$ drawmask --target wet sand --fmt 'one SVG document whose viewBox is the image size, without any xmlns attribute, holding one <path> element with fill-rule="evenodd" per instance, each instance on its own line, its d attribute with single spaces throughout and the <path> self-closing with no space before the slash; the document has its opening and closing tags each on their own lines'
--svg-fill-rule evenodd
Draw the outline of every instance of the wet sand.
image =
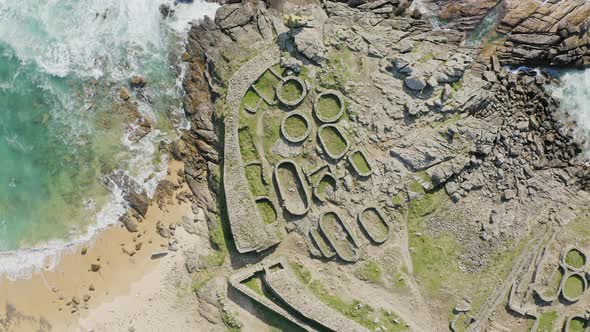
<svg viewBox="0 0 590 332">
<path fill-rule="evenodd" d="M 30 331 L 39 329 L 43 331 L 85 331 L 80 326 L 79 320 L 92 315 L 93 311 L 102 304 L 113 302 L 118 298 L 129 294 L 133 287 L 139 285 L 143 288 L 159 288 L 163 280 L 173 267 L 172 262 L 183 261 L 181 252 L 170 252 L 166 257 L 151 259 L 152 253 L 168 250 L 168 239 L 163 238 L 156 233 L 156 223 L 161 220 L 165 225 L 181 222 L 183 216 L 193 216 L 190 202 L 182 203 L 173 198 L 173 202 L 160 209 L 154 202 L 150 207 L 143 222 L 138 224 L 140 231 L 132 234 L 119 225 L 108 228 L 97 234 L 89 244 L 64 251 L 57 266 L 52 271 L 44 271 L 34 275 L 31 279 L 11 281 L 4 277 L 0 277 L 0 331 Z M 180 162 L 172 161 L 169 166 L 170 171 L 168 179 L 174 183 L 178 183 L 177 170 L 183 166 Z M 91 264 L 100 264 L 100 269 L 95 272 L 91 271 Z M 185 191 L 189 188 L 184 183 L 173 195 L 180 191 Z M 137 251 L 132 257 L 123 250 Z M 74 300 L 79 303 L 74 310 Z M 86 246 L 86 254 L 81 253 Z M 136 249 L 140 242 L 142 248 Z M 91 319 L 87 324 L 93 323 Z"/>
</svg>

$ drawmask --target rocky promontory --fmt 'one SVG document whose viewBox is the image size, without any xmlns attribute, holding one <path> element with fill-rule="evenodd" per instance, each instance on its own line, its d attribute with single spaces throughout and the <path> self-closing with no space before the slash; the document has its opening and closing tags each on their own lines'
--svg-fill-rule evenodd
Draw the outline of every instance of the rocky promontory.
<svg viewBox="0 0 590 332">
<path fill-rule="evenodd" d="M 215 254 L 188 257 L 187 263 L 201 307 L 200 313 L 233 329 L 248 328 L 252 317 L 284 330 L 320 330 L 344 324 L 352 331 L 445 330 L 464 331 L 554 329 L 588 320 L 584 305 L 588 304 L 585 256 L 590 249 L 587 230 L 588 173 L 583 140 L 574 135 L 575 128 L 560 100 L 553 98 L 549 88 L 560 84 L 559 77 L 549 75 L 545 68 L 584 68 L 587 57 L 589 3 L 582 1 L 435 1 L 232 1 L 220 6 L 215 18 L 205 18 L 192 26 L 183 60 L 187 63 L 184 108 L 192 128 L 170 147 L 173 157 L 185 163 L 183 174 L 193 194 L 194 205 L 203 210 Z M 211 305 L 219 308 L 219 315 L 211 315 Z M 580 255 L 570 254 L 573 245 Z"/>
</svg>

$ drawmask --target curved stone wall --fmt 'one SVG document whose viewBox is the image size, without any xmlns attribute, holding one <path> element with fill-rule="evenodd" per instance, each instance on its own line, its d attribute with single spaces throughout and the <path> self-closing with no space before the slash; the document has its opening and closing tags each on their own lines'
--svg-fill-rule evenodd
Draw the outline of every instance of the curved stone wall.
<svg viewBox="0 0 590 332">
<path fill-rule="evenodd" d="M 364 151 L 360 148 L 358 148 L 350 152 L 348 157 L 349 161 L 349 162 L 356 173 L 361 177 L 367 177 L 373 174 L 373 168 L 367 156 Z M 369 170 L 367 171 L 360 169 L 360 167 L 357 163 L 355 159 L 355 155 L 359 156 L 363 159 L 367 166 Z"/>
<path fill-rule="evenodd" d="M 306 85 L 304 81 L 298 77 L 294 76 L 289 76 L 284 78 L 283 78 L 276 89 L 277 99 L 284 105 L 290 107 L 294 107 L 300 104 L 307 95 Z M 293 83 L 298 84 L 301 90 L 301 94 L 294 100 L 290 100 L 286 99 L 285 92 L 285 86 L 289 83 Z"/>
<path fill-rule="evenodd" d="M 327 90 L 317 95 L 314 101 L 314 105 L 313 107 L 315 116 L 319 120 L 324 123 L 333 123 L 338 121 L 342 116 L 344 112 L 345 108 L 344 98 L 340 92 L 336 90 Z M 321 107 L 320 103 L 323 98 L 335 98 L 337 103 L 339 104 L 339 111 L 333 116 L 327 115 L 323 113 Z"/>
<path fill-rule="evenodd" d="M 224 160 L 223 177 L 224 189 L 228 216 L 233 238 L 238 252 L 243 253 L 254 251 L 262 251 L 280 242 L 276 225 L 268 225 L 264 223 L 250 191 L 240 150 L 238 133 L 240 104 L 243 97 L 252 84 L 266 71 L 269 66 L 278 63 L 280 59 L 280 50 L 276 47 L 271 47 L 246 63 L 238 69 L 229 82 L 226 101 L 228 110 L 225 120 Z M 253 228 L 257 232 L 252 232 Z"/>
<path fill-rule="evenodd" d="M 302 112 L 298 111 L 294 111 L 286 114 L 283 118 L 280 126 L 283 137 L 288 141 L 292 143 L 300 143 L 304 141 L 309 137 L 312 127 L 310 120 L 307 115 Z M 287 122 L 290 117 L 299 117 L 304 123 L 305 121 L 306 130 L 304 134 L 298 137 L 295 137 L 288 133 Z"/>
</svg>

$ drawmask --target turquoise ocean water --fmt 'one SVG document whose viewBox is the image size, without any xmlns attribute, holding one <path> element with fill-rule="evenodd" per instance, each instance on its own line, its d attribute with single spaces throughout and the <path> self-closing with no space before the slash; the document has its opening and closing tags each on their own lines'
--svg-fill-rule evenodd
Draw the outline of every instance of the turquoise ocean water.
<svg viewBox="0 0 590 332">
<path fill-rule="evenodd" d="M 60 249 L 73 243 L 89 239 L 97 230 L 115 222 L 125 209 L 119 190 L 106 176 L 114 171 L 123 171 L 138 181 L 151 193 L 166 170 L 166 161 L 158 152 L 158 142 L 173 140 L 179 130 L 188 126 L 182 115 L 182 94 L 179 78 L 183 71 L 179 59 L 190 21 L 206 15 L 212 16 L 218 5 L 197 1 L 192 4 L 178 4 L 174 17 L 163 19 L 158 6 L 168 1 L 150 0 L 26 0 L 20 2 L 0 0 L 0 271 L 12 277 L 27 277 L 34 268 L 55 264 Z M 135 93 L 140 113 L 154 122 L 154 130 L 138 142 L 128 140 L 128 128 L 113 105 L 118 91 L 134 74 L 143 75 L 148 83 L 144 91 Z"/>
</svg>

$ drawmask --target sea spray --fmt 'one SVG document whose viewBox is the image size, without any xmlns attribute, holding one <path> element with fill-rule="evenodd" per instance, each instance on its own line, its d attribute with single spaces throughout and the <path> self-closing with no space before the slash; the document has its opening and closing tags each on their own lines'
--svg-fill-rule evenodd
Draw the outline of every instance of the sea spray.
<svg viewBox="0 0 590 332">
<path fill-rule="evenodd" d="M 588 141 L 590 134 L 590 69 L 576 71 L 569 71 L 560 73 L 559 85 L 554 85 L 550 88 L 553 97 L 560 101 L 559 115 L 566 127 L 573 130 L 575 139 L 581 142 L 585 142 L 583 152 L 586 158 L 590 157 L 590 145 Z"/>
<path fill-rule="evenodd" d="M 76 0 L 50 1 L 29 0 L 17 2 L 0 0 L 0 153 L 3 157 L 0 161 L 0 273 L 5 272 L 9 278 L 26 278 L 36 270 L 55 265 L 62 250 L 82 241 L 88 241 L 99 230 L 117 221 L 126 209 L 122 191 L 107 176 L 114 171 L 122 171 L 143 186 L 152 195 L 158 182 L 166 173 L 166 157 L 159 155 L 157 144 L 174 139 L 178 129 L 189 127 L 182 110 L 182 85 L 176 68 L 189 28 L 189 21 L 213 14 L 219 5 L 202 1 L 175 6 L 171 1 L 145 0 L 93 0 L 81 2 Z M 139 141 L 129 139 L 127 126 L 120 124 L 121 115 L 115 112 L 119 87 L 127 85 L 130 77 L 135 74 L 144 76 L 149 84 L 135 95 L 139 113 L 153 123 L 153 130 Z M 167 18 L 161 16 L 159 8 L 164 2 L 175 9 L 175 14 Z"/>
</svg>

